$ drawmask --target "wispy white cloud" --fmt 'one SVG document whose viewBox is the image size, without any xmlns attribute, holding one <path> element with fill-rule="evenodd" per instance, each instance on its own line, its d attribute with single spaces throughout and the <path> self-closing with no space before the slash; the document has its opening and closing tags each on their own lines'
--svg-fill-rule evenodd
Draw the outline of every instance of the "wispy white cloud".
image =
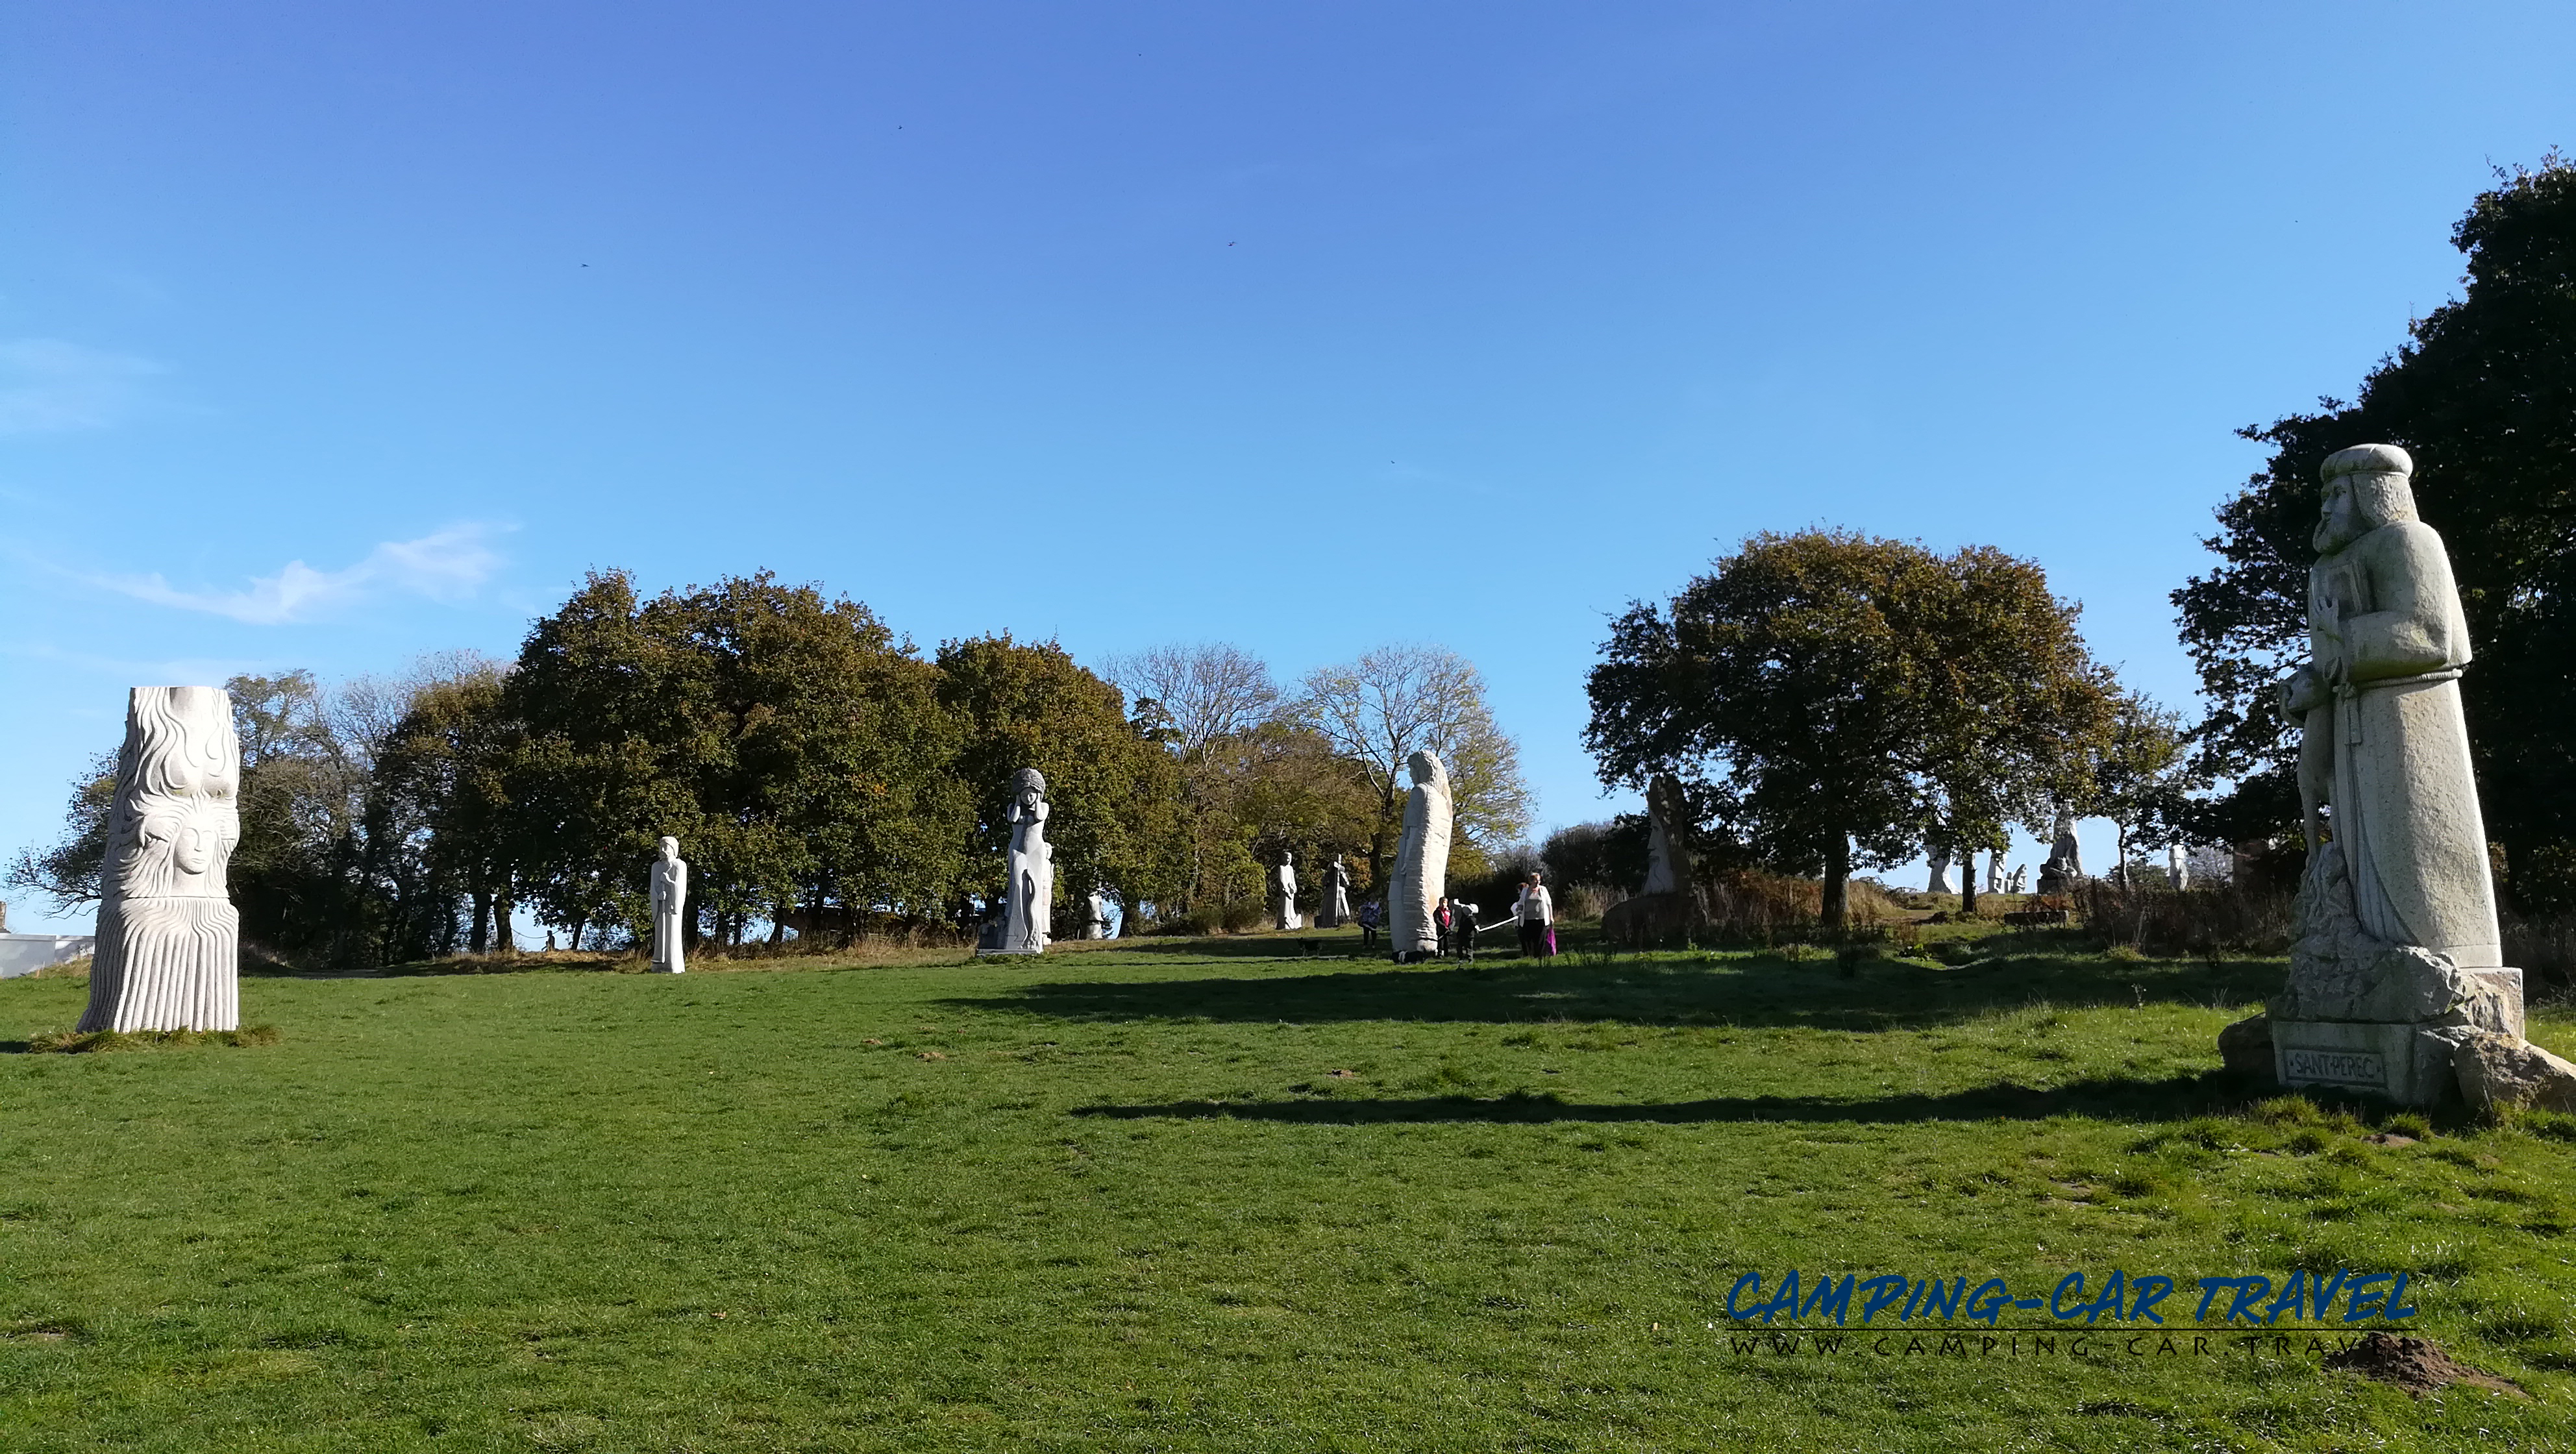
<svg viewBox="0 0 2576 1454">
<path fill-rule="evenodd" d="M 52 432 L 105 427 L 130 413 L 141 399 L 146 379 L 167 371 L 153 361 L 53 339 L 26 337 L 0 341 L 0 434 Z"/>
<path fill-rule="evenodd" d="M 412 541 L 380 543 L 361 561 L 337 571 L 318 571 L 300 560 L 291 561 L 275 575 L 253 578 L 247 589 L 234 591 L 189 591 L 172 587 L 162 575 L 89 577 L 92 581 L 145 601 L 225 616 L 248 624 L 269 625 L 308 620 L 375 595 L 399 592 L 452 602 L 471 596 L 504 562 L 489 543 L 500 527 L 468 522 Z"/>
</svg>

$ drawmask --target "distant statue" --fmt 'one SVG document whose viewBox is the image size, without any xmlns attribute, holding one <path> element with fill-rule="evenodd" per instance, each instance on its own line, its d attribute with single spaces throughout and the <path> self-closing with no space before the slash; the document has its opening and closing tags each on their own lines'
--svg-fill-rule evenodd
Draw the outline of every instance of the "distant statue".
<svg viewBox="0 0 2576 1454">
<path fill-rule="evenodd" d="M 1952 860 L 1953 855 L 1950 847 L 1943 845 L 1934 847 L 1929 854 L 1929 876 L 1926 892 L 1934 894 L 1952 894 L 1958 891 L 1951 878 Z"/>
<path fill-rule="evenodd" d="M 1446 769 L 1435 754 L 1422 749 L 1411 754 L 1406 765 L 1412 784 L 1404 812 L 1402 836 L 1390 899 L 1390 948 L 1400 963 L 1433 958 L 1441 951 L 1441 936 L 1433 913 L 1443 897 L 1452 831 L 1453 805 Z"/>
<path fill-rule="evenodd" d="M 1276 927 L 1283 932 L 1302 928 L 1296 907 L 1297 881 L 1293 863 L 1293 853 L 1283 849 L 1280 862 L 1273 872 L 1272 907 Z"/>
<path fill-rule="evenodd" d="M 2030 868 L 2028 864 L 2016 865 L 2010 876 L 2008 892 L 2016 895 L 2027 894 L 2029 887 Z"/>
<path fill-rule="evenodd" d="M 679 841 L 671 835 L 659 839 L 659 856 L 650 869 L 650 899 L 653 922 L 653 943 L 652 972 L 678 974 L 684 972 L 684 921 L 689 867 L 679 856 Z"/>
<path fill-rule="evenodd" d="M 2464 1024 L 2521 1036 L 2521 974 L 2503 965 L 2489 857 L 2458 688 L 2472 650 L 2444 543 L 2416 514 L 2407 452 L 2387 444 L 2338 451 L 2325 461 L 2308 606 L 2312 655 L 2281 686 L 2282 707 L 2303 728 L 2298 777 L 2309 857 L 2298 900 L 2299 929 L 2286 993 L 2273 1002 L 2274 1039 L 2284 1080 L 2301 1085 L 2347 1070 L 2354 1050 L 2376 1051 L 2377 1089 L 2404 1103 L 2429 1103 L 2448 1081 L 2433 1042 L 2448 1047 Z"/>
<path fill-rule="evenodd" d="M 1321 885 L 1321 899 L 1315 919 L 1316 926 L 1322 928 L 1336 928 L 1352 916 L 1349 900 L 1350 877 L 1348 869 L 1338 852 L 1327 858 Z"/>
<path fill-rule="evenodd" d="M 1093 940 L 1102 940 L 1110 937 L 1111 913 L 1107 896 L 1096 888 L 1088 897 L 1082 938 Z"/>
<path fill-rule="evenodd" d="M 1659 775 L 1651 780 L 1647 789 L 1649 867 L 1642 894 L 1678 893 L 1687 891 L 1691 884 L 1692 868 L 1688 844 L 1690 817 L 1686 798 L 1679 780 L 1671 775 Z"/>
<path fill-rule="evenodd" d="M 2167 857 L 2168 877 L 2170 886 L 2177 892 L 2189 887 L 2189 873 L 2187 856 L 2181 844 L 2177 843 L 2169 846 Z"/>
<path fill-rule="evenodd" d="M 2061 809 L 2056 816 L 2051 852 L 2040 868 L 2038 883 L 2039 891 L 2044 894 L 2065 893 L 2085 877 L 2081 860 L 2080 844 L 2075 832 L 2075 819 L 2071 811 Z"/>
<path fill-rule="evenodd" d="M 1999 893 L 2006 891 L 2006 876 L 2001 851 L 1989 852 L 1987 864 L 1985 888 L 1988 893 Z M 1973 858 L 1970 870 L 1973 873 Z"/>
<path fill-rule="evenodd" d="M 80 1031 L 238 1030 L 239 917 L 228 896 L 228 861 L 242 834 L 237 803 L 241 778 L 240 753 L 229 694 L 221 688 L 197 686 L 133 687 L 106 831 L 89 998 Z"/>
<path fill-rule="evenodd" d="M 979 954 L 1040 954 L 1049 942 L 1053 884 L 1052 849 L 1045 836 L 1049 810 L 1044 776 L 1034 768 L 1024 768 L 1014 775 L 1011 797 L 1004 813 L 1009 830 L 1002 911 L 987 944 L 979 945 Z"/>
</svg>

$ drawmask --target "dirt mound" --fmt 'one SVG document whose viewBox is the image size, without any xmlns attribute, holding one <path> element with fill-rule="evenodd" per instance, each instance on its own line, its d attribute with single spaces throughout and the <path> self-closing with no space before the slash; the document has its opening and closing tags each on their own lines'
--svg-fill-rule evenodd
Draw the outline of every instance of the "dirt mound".
<svg viewBox="0 0 2576 1454">
<path fill-rule="evenodd" d="M 2371 1331 L 2356 1345 L 2326 1357 L 2326 1367 L 2351 1371 L 2398 1386 L 2418 1398 L 2454 1383 L 2517 1394 L 2524 1392 L 2516 1384 L 2456 1362 L 2429 1340 Z"/>
</svg>

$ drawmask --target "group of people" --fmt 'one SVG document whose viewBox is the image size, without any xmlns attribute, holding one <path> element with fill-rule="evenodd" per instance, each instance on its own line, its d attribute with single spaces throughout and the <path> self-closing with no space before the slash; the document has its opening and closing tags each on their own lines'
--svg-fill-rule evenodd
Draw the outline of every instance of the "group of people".
<svg viewBox="0 0 2576 1454">
<path fill-rule="evenodd" d="M 1523 957 L 1552 957 L 1556 952 L 1552 898 L 1538 871 L 1527 875 L 1511 908 L 1510 922 L 1517 926 L 1520 952 Z M 1472 962 L 1480 932 L 1501 927 L 1501 923 L 1480 926 L 1476 921 L 1481 909 L 1475 903 L 1443 895 L 1436 903 L 1432 917 L 1439 936 L 1439 955 Z M 1374 950 L 1383 917 L 1382 903 L 1373 899 L 1361 905 L 1355 916 L 1362 930 L 1362 951 Z"/>
</svg>

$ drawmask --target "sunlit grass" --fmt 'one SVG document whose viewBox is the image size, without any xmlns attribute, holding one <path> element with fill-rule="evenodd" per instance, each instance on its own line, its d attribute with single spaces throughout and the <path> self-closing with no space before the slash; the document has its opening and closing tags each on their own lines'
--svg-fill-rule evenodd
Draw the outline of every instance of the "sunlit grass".
<svg viewBox="0 0 2576 1454">
<path fill-rule="evenodd" d="M 2215 1073 L 2214 1033 L 2278 982 L 2278 962 L 2115 960 L 2034 935 L 1883 959 L 1811 954 L 1596 955 L 1407 970 L 1309 954 L 1298 936 L 1079 946 L 1034 962 L 915 951 L 852 967 L 781 959 L 670 979 L 597 967 L 244 983 L 245 1014 L 279 1029 L 277 1044 L 128 1055 L 0 1054 L 9 1173 L 0 1204 L 0 1445 L 12 1449 L 954 1449 L 2465 1448 L 2566 1439 L 2576 1119 L 2534 1113 L 2499 1127 L 2272 1094 Z M 1722 1304 L 1743 1271 L 2004 1277 L 2022 1292 L 2115 1267 L 2188 1277 L 2342 1267 L 2410 1270 L 2426 1333 L 2535 1396 L 2456 1392 L 2420 1402 L 2278 1351 L 2195 1357 L 1734 1354 Z M 19 1050 L 78 1017 L 81 982 L 0 983 L 0 1037 Z M 2566 1052 L 2571 1021 L 2543 1010 L 2534 1033 Z"/>
</svg>

